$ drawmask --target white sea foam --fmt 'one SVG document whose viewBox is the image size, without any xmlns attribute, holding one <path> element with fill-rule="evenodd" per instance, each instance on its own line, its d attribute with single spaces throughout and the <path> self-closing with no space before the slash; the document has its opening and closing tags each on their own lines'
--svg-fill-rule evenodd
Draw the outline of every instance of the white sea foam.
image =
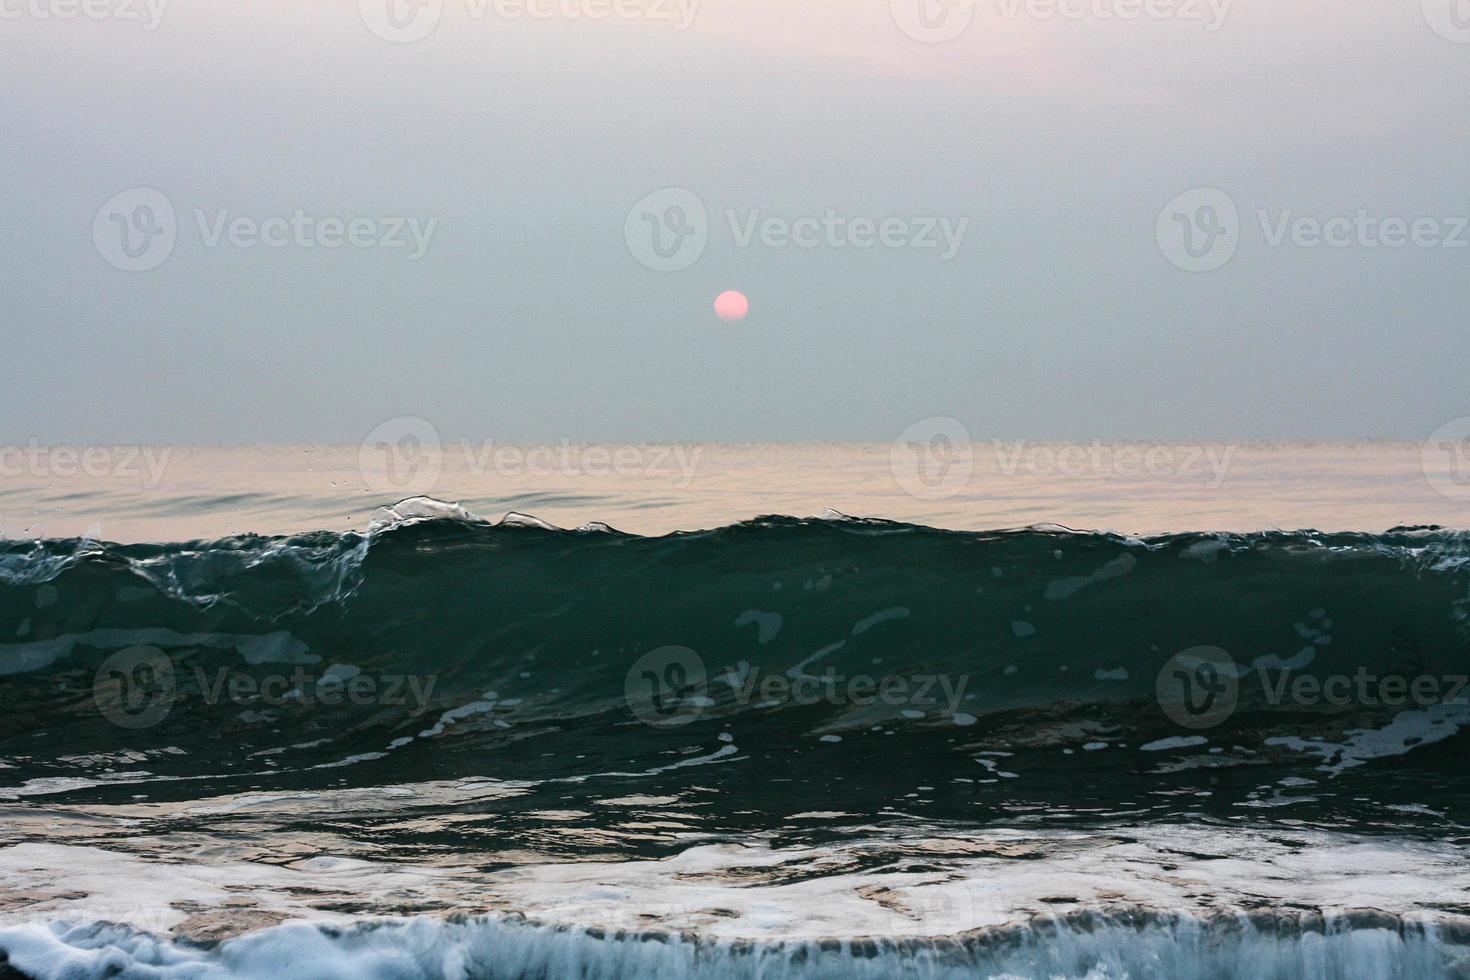
<svg viewBox="0 0 1470 980">
<path fill-rule="evenodd" d="M 1280 736 L 1267 739 L 1265 743 L 1320 755 L 1324 761 L 1323 771 L 1337 774 L 1376 759 L 1407 754 L 1411 750 L 1436 743 L 1452 737 L 1470 723 L 1470 705 L 1450 702 L 1429 705 L 1426 709 L 1402 711 L 1383 727 L 1376 729 L 1356 729 L 1345 732 L 1341 743 L 1318 739 L 1304 739 L 1293 736 Z"/>
<path fill-rule="evenodd" d="M 610 935 L 524 924 L 514 920 L 486 918 L 459 922 L 389 921 L 344 931 L 292 924 L 235 939 L 212 951 L 172 944 L 103 925 L 31 927 L 0 931 L 0 941 L 14 965 L 40 980 L 102 977 L 207 980 L 501 980 L 664 978 L 668 980 L 876 980 L 911 976 L 939 980 L 1051 980 L 1214 980 L 1231 977 L 1259 980 L 1327 980 L 1331 978 L 1422 980 L 1465 977 L 1465 967 L 1431 935 L 1370 928 L 1345 933 L 1278 936 L 1243 922 L 1222 927 L 1183 920 L 1138 928 L 1122 922 L 1083 929 L 1039 929 L 1001 941 L 940 944 L 798 942 L 764 946 L 704 941 L 692 936 Z"/>
<path fill-rule="evenodd" d="M 1470 977 L 1463 940 L 1470 928 L 1453 904 L 1470 886 L 1470 869 L 1455 846 L 1321 833 L 1171 826 L 1099 834 L 993 830 L 961 837 L 908 836 L 821 847 L 697 845 L 664 860 L 528 864 L 488 873 L 469 868 L 384 864 L 325 854 L 280 864 L 251 861 L 212 862 L 207 852 L 159 860 L 93 847 L 28 843 L 0 850 L 0 949 L 14 967 L 42 980 L 104 977 L 216 980 L 356 980 L 370 978 L 822 977 L 1163 978 L 1395 978 Z M 233 802 L 261 814 L 300 801 L 259 794 Z M 427 907 L 461 912 L 446 918 L 403 918 L 403 909 Z"/>
</svg>

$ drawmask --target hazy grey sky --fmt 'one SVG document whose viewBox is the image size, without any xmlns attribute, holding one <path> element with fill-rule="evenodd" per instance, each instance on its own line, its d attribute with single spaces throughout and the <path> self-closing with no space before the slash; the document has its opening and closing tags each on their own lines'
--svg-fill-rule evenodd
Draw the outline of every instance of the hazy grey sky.
<svg viewBox="0 0 1470 980">
<path fill-rule="evenodd" d="M 0 393 L 0 441 L 354 442 L 394 415 L 431 418 L 443 436 L 512 440 L 887 440 L 928 415 L 959 418 L 977 438 L 1254 438 L 1423 436 L 1469 410 L 1470 342 L 1470 8 L 1456 1 L 996 0 L 807 2 L 632 0 L 524 0 L 549 17 L 514 16 L 525 4 L 386 6 L 403 0 L 173 0 L 87 0 L 96 18 L 61 19 L 82 0 L 0 0 L 0 193 L 6 381 Z M 705 250 L 671 255 L 663 272 L 647 234 L 679 225 Z M 742 323 L 717 320 L 711 303 L 726 288 L 748 293 L 753 310 Z M 338 246 L 326 218 L 362 218 L 354 237 L 405 248 Z M 708 217 L 668 211 L 688 195 L 646 197 L 669 187 L 690 190 Z M 1335 245 L 1319 244 L 1298 218 L 1332 219 Z M 1215 196 L 1176 196 L 1216 188 L 1239 213 L 1233 224 Z"/>
</svg>

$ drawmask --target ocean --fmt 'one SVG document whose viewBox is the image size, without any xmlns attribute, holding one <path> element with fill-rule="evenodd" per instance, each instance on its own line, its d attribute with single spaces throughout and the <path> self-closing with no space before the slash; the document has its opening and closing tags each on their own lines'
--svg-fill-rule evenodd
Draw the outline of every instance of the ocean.
<svg viewBox="0 0 1470 980">
<path fill-rule="evenodd" d="M 0 977 L 59 978 L 772 978 L 1470 978 L 1470 783 L 1462 755 L 1470 746 L 1470 478 L 1435 444 L 1043 444 L 922 439 L 882 445 L 508 445 L 417 440 L 410 421 L 354 447 L 10 447 L 0 464 Z"/>
</svg>

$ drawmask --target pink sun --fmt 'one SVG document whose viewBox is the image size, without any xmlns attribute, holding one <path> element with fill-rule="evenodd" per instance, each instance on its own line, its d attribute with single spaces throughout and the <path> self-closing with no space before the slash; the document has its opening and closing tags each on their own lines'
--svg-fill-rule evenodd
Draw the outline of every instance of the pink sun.
<svg viewBox="0 0 1470 980">
<path fill-rule="evenodd" d="M 715 300 L 714 309 L 718 317 L 725 322 L 736 322 L 744 319 L 749 311 L 749 302 L 747 297 L 739 291 L 730 290 L 722 293 Z"/>
</svg>

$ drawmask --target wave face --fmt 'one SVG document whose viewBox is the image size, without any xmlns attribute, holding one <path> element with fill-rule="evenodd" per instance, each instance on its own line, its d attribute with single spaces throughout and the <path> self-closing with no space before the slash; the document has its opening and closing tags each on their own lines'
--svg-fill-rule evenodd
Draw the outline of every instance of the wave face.
<svg viewBox="0 0 1470 980">
<path fill-rule="evenodd" d="M 1435 528 L 1399 528 L 1381 535 L 1268 532 L 1133 538 L 1044 527 L 992 533 L 954 532 L 871 520 L 767 518 L 710 531 L 647 539 L 596 526 L 567 532 L 517 517 L 494 525 L 425 500 L 403 504 L 371 532 L 121 546 L 84 541 L 0 542 L 0 803 L 9 815 L 0 843 L 96 848 L 146 861 L 288 865 L 323 853 L 432 875 L 429 893 L 395 886 L 301 906 L 350 917 L 486 912 L 445 882 L 567 864 L 674 861 L 697 846 L 814 848 L 820 856 L 751 887 L 774 888 L 836 874 L 908 873 L 970 858 L 978 836 L 1026 828 L 1144 841 L 1171 828 L 1290 829 L 1456 848 L 1470 812 L 1463 758 L 1470 743 L 1470 536 Z M 1226 976 L 1244 933 L 1218 930 L 1219 917 L 1268 908 L 1381 909 L 1428 925 L 1258 937 L 1259 976 L 1352 976 L 1350 962 L 1381 939 L 1386 976 L 1453 975 L 1435 930 L 1461 914 L 1463 898 L 1366 891 L 1333 904 L 1302 895 L 1258 898 L 1244 885 L 1199 908 L 1191 954 L 1176 922 L 1152 921 L 1118 949 L 1173 949 L 1196 965 L 1156 975 L 1120 959 L 1109 930 L 1069 926 L 1045 976 Z M 536 914 L 510 893 L 500 911 L 527 921 L 456 927 L 463 945 L 557 943 L 609 943 L 597 908 Z M 987 928 L 1124 901 L 1061 891 L 986 919 Z M 985 858 L 1066 870 L 1075 847 L 1053 842 L 1040 854 L 988 843 Z M 164 933 L 189 920 L 188 897 L 165 905 L 156 922 L 106 916 Z M 211 933 L 212 940 L 299 917 L 294 905 Z M 691 934 L 707 938 L 722 902 L 704 895 Z M 730 942 L 774 943 L 750 910 Z M 995 976 L 1044 973 L 986 949 Z M 70 910 L 72 940 L 105 912 L 81 904 Z M 881 906 L 883 878 L 848 882 Z M 1128 908 L 1169 907 L 1141 885 Z M 965 935 L 979 920 L 936 925 L 932 935 Z M 58 922 L 67 901 L 56 895 L 37 906 Z M 557 975 L 530 958 L 517 976 Z M 947 844 L 915 850 L 916 828 Z M 881 938 L 906 931 L 885 919 L 871 930 Z M 742 887 L 739 869 L 724 869 L 721 887 Z M 821 976 L 827 952 L 799 958 Z M 1165 877 L 1174 854 L 1144 861 Z M 0 933 L 13 959 L 23 933 Z"/>
</svg>

